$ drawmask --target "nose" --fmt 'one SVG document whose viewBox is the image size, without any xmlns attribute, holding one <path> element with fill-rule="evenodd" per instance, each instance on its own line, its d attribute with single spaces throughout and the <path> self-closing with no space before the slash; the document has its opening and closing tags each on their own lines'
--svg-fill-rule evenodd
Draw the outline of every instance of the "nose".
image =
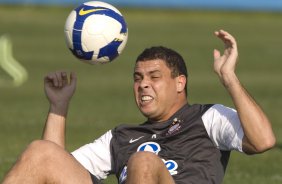
<svg viewBox="0 0 282 184">
<path fill-rule="evenodd" d="M 139 88 L 143 89 L 148 88 L 149 88 L 150 85 L 148 84 L 150 83 L 149 80 L 148 80 L 145 78 L 144 77 L 140 83 Z"/>
</svg>

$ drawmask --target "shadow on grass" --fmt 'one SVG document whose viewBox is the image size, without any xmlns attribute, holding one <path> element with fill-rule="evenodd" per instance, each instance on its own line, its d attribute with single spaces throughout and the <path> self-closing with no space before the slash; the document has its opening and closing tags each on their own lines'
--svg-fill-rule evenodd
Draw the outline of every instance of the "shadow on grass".
<svg viewBox="0 0 282 184">
<path fill-rule="evenodd" d="M 282 143 L 280 142 L 276 144 L 275 148 L 280 149 L 278 150 L 282 150 Z"/>
</svg>

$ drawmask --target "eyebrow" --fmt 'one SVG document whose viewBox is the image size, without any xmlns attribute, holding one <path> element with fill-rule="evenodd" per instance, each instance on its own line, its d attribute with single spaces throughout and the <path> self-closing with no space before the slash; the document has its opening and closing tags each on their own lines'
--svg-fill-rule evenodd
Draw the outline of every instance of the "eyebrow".
<svg viewBox="0 0 282 184">
<path fill-rule="evenodd" d="M 161 73 L 161 71 L 159 70 L 154 70 L 147 72 L 151 75 L 152 74 L 158 73 Z M 134 75 L 142 75 L 140 76 L 144 75 L 140 72 L 136 71 L 135 70 Z"/>
</svg>

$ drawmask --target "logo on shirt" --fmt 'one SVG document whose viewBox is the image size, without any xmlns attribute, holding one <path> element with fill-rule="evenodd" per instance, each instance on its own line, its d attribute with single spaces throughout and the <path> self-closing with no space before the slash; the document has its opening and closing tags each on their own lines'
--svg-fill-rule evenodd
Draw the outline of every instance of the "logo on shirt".
<svg viewBox="0 0 282 184">
<path fill-rule="evenodd" d="M 181 126 L 182 120 L 177 119 L 179 118 L 174 118 L 174 119 L 170 127 L 169 128 L 168 133 L 167 131 L 166 136 L 175 134 L 176 133 L 181 129 Z"/>
<path fill-rule="evenodd" d="M 129 143 L 133 143 L 139 140 L 145 136 L 140 136 L 142 137 L 139 137 L 135 139 L 131 138 L 129 142 Z"/>
<path fill-rule="evenodd" d="M 124 166 L 124 167 L 120 175 L 119 179 L 119 183 L 122 183 L 126 180 L 127 176 L 127 166 Z"/>
<path fill-rule="evenodd" d="M 157 137 L 157 134 L 153 134 L 151 138 L 154 139 L 158 138 Z"/>
<path fill-rule="evenodd" d="M 142 144 L 137 148 L 137 152 L 142 151 L 146 151 L 151 152 L 157 155 L 158 155 L 158 154 L 161 149 L 159 144 L 154 142 L 146 142 Z"/>
</svg>

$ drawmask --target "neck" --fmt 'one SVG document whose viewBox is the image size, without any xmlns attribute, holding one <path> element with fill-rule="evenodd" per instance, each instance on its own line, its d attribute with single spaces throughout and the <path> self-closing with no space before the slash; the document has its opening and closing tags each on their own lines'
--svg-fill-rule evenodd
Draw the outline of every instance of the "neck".
<svg viewBox="0 0 282 184">
<path fill-rule="evenodd" d="M 169 113 L 168 113 L 163 116 L 158 117 L 148 118 L 149 121 L 154 122 L 160 122 L 158 123 L 164 122 L 168 120 L 178 111 L 185 105 L 188 103 L 186 99 L 184 100 L 180 102 L 182 103 L 178 103 L 174 105 L 171 109 Z"/>
</svg>

